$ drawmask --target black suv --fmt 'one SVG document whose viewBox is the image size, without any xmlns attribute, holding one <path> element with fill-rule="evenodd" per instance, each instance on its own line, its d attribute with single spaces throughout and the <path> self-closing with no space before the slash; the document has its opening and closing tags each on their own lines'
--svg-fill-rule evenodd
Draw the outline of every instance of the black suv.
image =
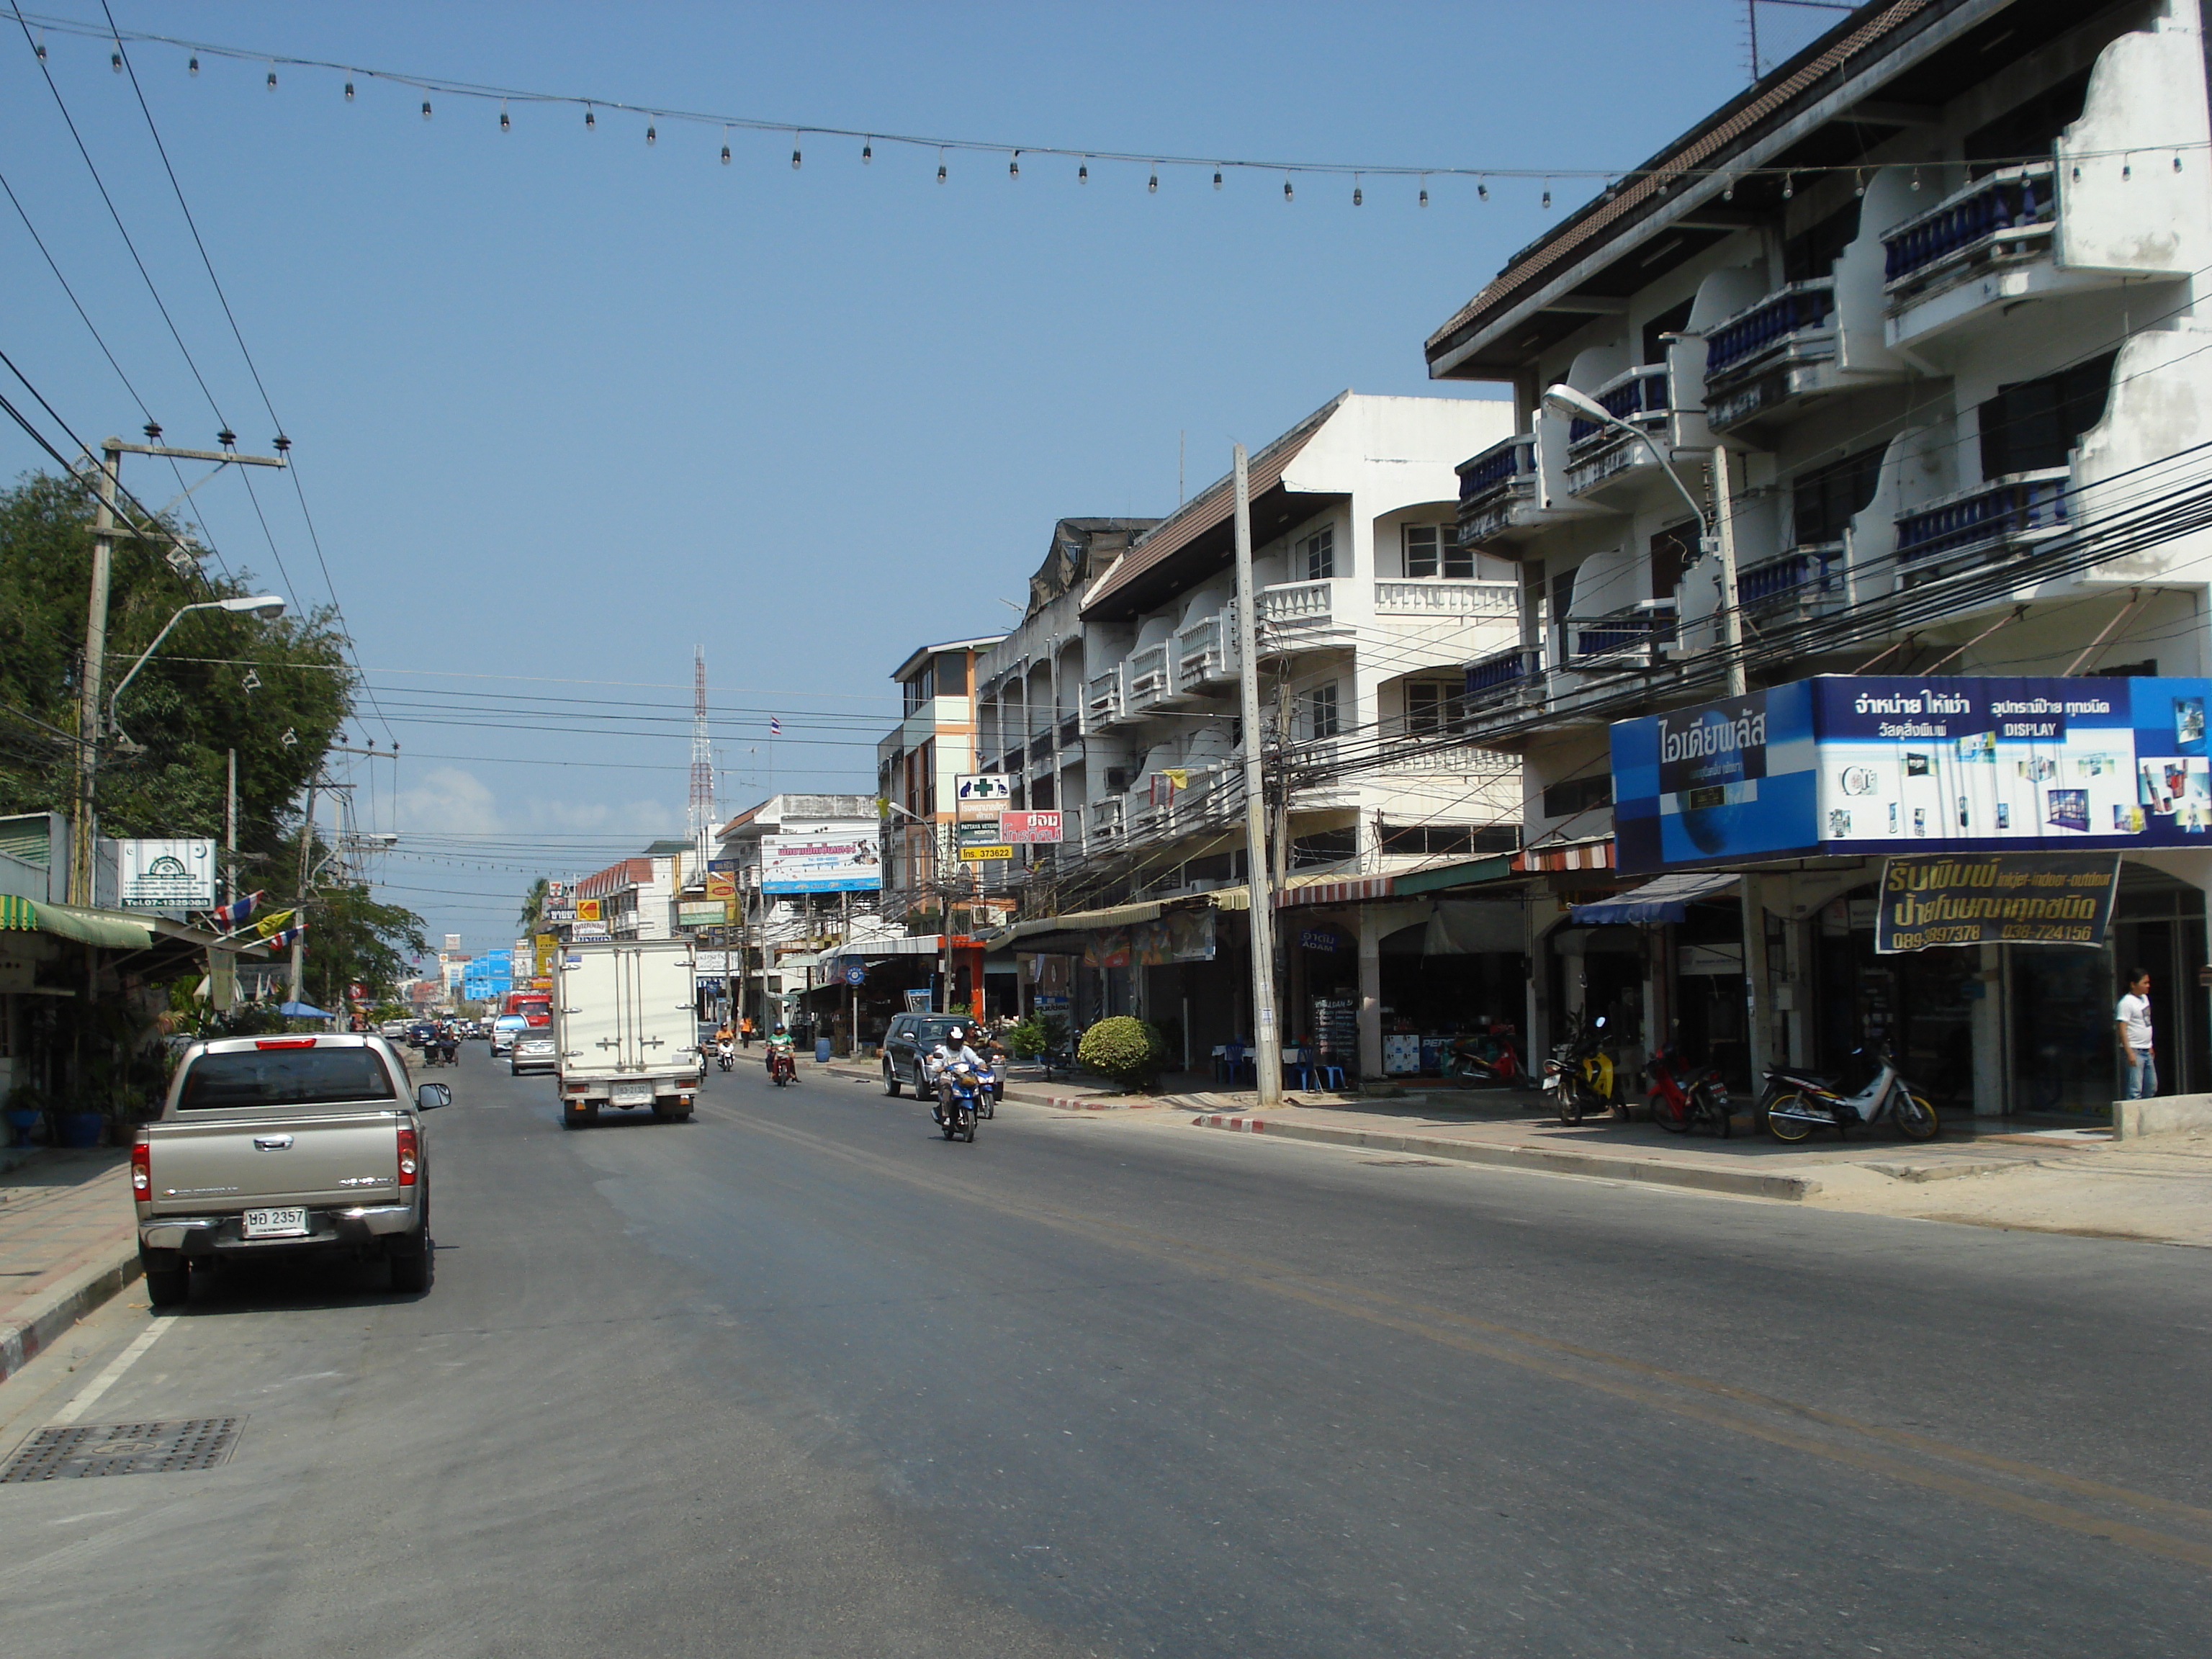
<svg viewBox="0 0 2212 1659">
<path fill-rule="evenodd" d="M 919 1097 L 926 1095 L 927 1088 L 922 1073 L 922 1061 L 955 1026 L 972 1031 L 972 1023 L 961 1016 L 907 1013 L 894 1017 L 883 1043 L 882 1073 L 885 1094 L 896 1097 L 903 1086 L 911 1086 Z"/>
</svg>

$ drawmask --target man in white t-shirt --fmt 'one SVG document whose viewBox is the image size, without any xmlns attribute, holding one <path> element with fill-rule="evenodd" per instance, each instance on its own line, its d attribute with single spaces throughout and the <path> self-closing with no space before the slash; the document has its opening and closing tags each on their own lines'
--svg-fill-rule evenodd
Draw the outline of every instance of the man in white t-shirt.
<svg viewBox="0 0 2212 1659">
<path fill-rule="evenodd" d="M 2139 968 L 2130 975 L 2125 994 L 2119 1000 L 2115 1009 L 2116 1035 L 2127 1070 L 2124 1099 L 2148 1098 L 2157 1095 L 2157 1085 L 2149 1000 L 2150 975 Z"/>
</svg>

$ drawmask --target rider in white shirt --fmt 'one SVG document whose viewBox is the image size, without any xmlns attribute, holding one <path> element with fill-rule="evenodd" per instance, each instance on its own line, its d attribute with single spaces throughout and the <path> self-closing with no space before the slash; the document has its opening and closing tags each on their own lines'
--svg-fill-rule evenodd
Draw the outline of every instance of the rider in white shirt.
<svg viewBox="0 0 2212 1659">
<path fill-rule="evenodd" d="M 937 1086 L 945 1068 L 956 1063 L 964 1063 L 975 1070 L 986 1070 L 986 1061 L 967 1044 L 965 1029 L 957 1025 L 951 1028 L 924 1060 L 928 1080 Z"/>
</svg>

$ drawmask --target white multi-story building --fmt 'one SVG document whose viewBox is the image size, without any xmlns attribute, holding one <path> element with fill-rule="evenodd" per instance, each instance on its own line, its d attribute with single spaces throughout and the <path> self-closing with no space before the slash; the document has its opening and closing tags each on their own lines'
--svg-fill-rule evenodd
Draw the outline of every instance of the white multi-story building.
<svg viewBox="0 0 2212 1659">
<path fill-rule="evenodd" d="M 2124 848 L 2116 945 L 2101 951 L 1993 945 L 1876 957 L 1871 935 L 1879 855 L 1705 860 L 1717 882 L 1639 930 L 1582 905 L 1654 866 L 1615 827 L 1609 722 L 1718 700 L 1725 691 L 1723 606 L 1734 610 L 1751 693 L 1817 676 L 2197 676 L 2207 673 L 2207 541 L 2172 514 L 2206 484 L 2212 189 L 2203 23 L 2197 0 L 1927 0 L 1864 6 L 1523 252 L 1428 341 L 1432 374 L 1511 385 L 1516 429 L 1461 465 L 1460 540 L 1519 574 L 1518 640 L 1470 664 L 1468 738 L 1525 756 L 1533 1039 L 1540 1047 L 1565 1012 L 1603 1004 L 1747 1071 L 1762 1056 L 1831 1065 L 1870 1030 L 1895 1043 L 1910 1076 L 1961 1107 L 2090 1109 L 2112 1098 L 2112 948 L 2172 988 L 2167 1088 L 2212 1088 L 2199 965 L 2212 854 Z M 1711 495 L 1716 449 L 1728 452 L 1735 589 L 1724 592 Z M 2018 826 L 1976 823 L 1962 793 L 1931 828 L 1961 846 Z M 1543 406 L 1555 383 L 1587 395 L 1617 419 L 1603 423 Z M 2094 837 L 2142 833 L 2125 803 Z M 1820 836 L 1869 834 L 1845 807 Z M 2049 825 L 2071 834 L 2072 801 L 2051 805 Z"/>
<path fill-rule="evenodd" d="M 1457 461 L 1510 431 L 1510 406 L 1499 400 L 1364 396 L 1346 392 L 1251 456 L 1249 470 L 1264 744 L 1281 755 L 1294 784 L 1276 811 L 1278 861 L 1296 887 L 1370 879 L 1513 844 L 1520 798 L 1515 763 L 1492 751 L 1440 742 L 1457 723 L 1464 661 L 1514 637 L 1517 591 L 1512 563 L 1459 548 L 1455 531 Z M 1061 812 L 1065 841 L 1033 850 L 992 879 L 1030 887 L 1030 927 L 1051 915 L 1217 894 L 1231 915 L 1242 899 L 1244 781 L 1233 550 L 1233 486 L 1226 477 L 1129 542 L 1127 521 L 1062 520 L 1022 624 L 980 658 L 975 738 L 986 768 L 1018 779 L 1015 806 Z M 1098 975 L 1078 978 L 1079 1013 L 1136 1011 L 1182 1030 L 1194 1053 L 1249 1029 L 1249 981 L 1226 958 L 1243 937 L 1239 921 L 1220 958 L 1156 961 L 1094 941 L 1084 945 Z M 1293 1005 L 1332 992 L 1358 1002 L 1362 1070 L 1379 1073 L 1384 1001 L 1376 917 L 1346 936 L 1293 928 L 1288 975 Z M 1375 763 L 1339 780 L 1344 760 Z M 1297 949 L 1301 931 L 1332 943 Z"/>
</svg>

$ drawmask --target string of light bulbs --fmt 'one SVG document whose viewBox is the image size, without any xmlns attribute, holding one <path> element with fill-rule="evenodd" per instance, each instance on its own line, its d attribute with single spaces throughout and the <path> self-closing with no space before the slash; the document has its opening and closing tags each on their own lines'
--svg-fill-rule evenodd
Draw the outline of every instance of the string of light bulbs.
<svg viewBox="0 0 2212 1659">
<path fill-rule="evenodd" d="M 439 97 L 469 100 L 495 108 L 499 131 L 514 131 L 510 105 L 580 110 L 585 129 L 596 131 L 602 113 L 643 120 L 646 145 L 657 145 L 662 123 L 720 131 L 720 161 L 732 164 L 730 135 L 739 131 L 788 136 L 791 168 L 803 167 L 806 143 L 817 139 L 859 140 L 859 162 L 872 164 L 878 144 L 935 154 L 937 182 L 950 180 L 949 155 L 973 155 L 1005 162 L 1010 180 L 1021 179 L 1024 161 L 1048 158 L 1077 163 L 1075 182 L 1088 184 L 1093 162 L 1146 167 L 1147 193 L 1158 193 L 1162 169 L 1207 173 L 1216 191 L 1231 173 L 1278 178 L 1285 202 L 1296 202 L 1295 181 L 1302 176 L 1351 179 L 1352 205 L 1364 205 L 1369 178 L 1419 181 L 1418 205 L 1429 206 L 1431 179 L 1474 181 L 1478 201 L 1488 202 L 1491 181 L 1541 183 L 1540 207 L 1551 210 L 1554 183 L 1596 181 L 1613 191 L 1652 181 L 1663 187 L 1718 179 L 1731 197 L 1736 185 L 1759 179 L 1776 181 L 1789 193 L 1800 182 L 1830 174 L 1866 176 L 1869 163 L 1686 166 L 1673 161 L 1646 169 L 1265 160 L 1115 149 L 900 132 L 665 106 L 614 98 L 510 87 L 243 47 L 146 31 L 113 28 L 75 19 L 9 8 L 0 13 L 40 32 L 106 43 L 116 73 L 123 73 L 125 42 L 159 45 L 187 54 L 186 72 L 198 76 L 203 58 L 260 65 L 267 91 L 279 89 L 279 69 L 320 71 L 343 77 L 343 98 L 353 102 L 359 82 L 380 82 L 421 94 L 420 118 L 432 120 Z M 2175 154 L 2212 148 L 2212 140 L 2199 139 L 2122 151 L 2080 153 L 2081 161 L 2106 155 Z M 1929 156 L 1920 164 L 1940 167 L 1944 158 Z"/>
</svg>

